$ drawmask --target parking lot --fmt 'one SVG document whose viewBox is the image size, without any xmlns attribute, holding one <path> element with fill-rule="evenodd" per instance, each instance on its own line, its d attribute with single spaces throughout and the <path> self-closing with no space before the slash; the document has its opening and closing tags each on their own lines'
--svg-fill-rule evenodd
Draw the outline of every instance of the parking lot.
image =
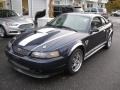
<svg viewBox="0 0 120 90">
<path fill-rule="evenodd" d="M 12 37 L 4 38 L 0 38 L 0 90 L 120 90 L 120 17 L 110 17 L 110 19 L 114 24 L 114 31 L 113 42 L 112 46 L 109 50 L 105 50 L 103 49 L 84 62 L 82 67 L 79 73 L 75 74 L 77 75 L 70 76 L 64 73 L 61 74 L 48 79 L 37 79 L 29 77 L 25 75 L 19 73 L 13 70 L 10 66 L 5 55 L 4 50 L 8 42 Z"/>
</svg>

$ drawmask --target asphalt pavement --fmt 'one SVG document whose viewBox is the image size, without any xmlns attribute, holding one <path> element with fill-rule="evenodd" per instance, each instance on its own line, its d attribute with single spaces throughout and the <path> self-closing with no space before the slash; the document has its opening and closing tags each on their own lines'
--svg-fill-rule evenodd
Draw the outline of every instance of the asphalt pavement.
<svg viewBox="0 0 120 90">
<path fill-rule="evenodd" d="M 5 55 L 4 50 L 6 45 L 11 38 L 12 37 L 2 39 L 1 37 L 0 40 L 0 90 L 120 90 L 120 17 L 110 17 L 110 19 L 114 24 L 114 31 L 113 42 L 112 47 L 108 50 L 101 49 L 103 50 L 101 50 L 83 63 L 83 65 L 79 73 L 75 74 L 77 75 L 70 76 L 64 73 L 58 75 L 48 79 L 37 79 L 29 77 L 25 75 L 19 73 L 13 70 L 7 60 L 7 58 Z"/>
</svg>

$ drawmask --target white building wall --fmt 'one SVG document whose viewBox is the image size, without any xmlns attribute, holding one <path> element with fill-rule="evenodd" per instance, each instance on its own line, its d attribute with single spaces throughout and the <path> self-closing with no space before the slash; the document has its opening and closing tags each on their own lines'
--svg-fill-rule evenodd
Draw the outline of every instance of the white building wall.
<svg viewBox="0 0 120 90">
<path fill-rule="evenodd" d="M 85 0 L 87 1 L 94 2 L 98 2 L 98 0 Z"/>
<path fill-rule="evenodd" d="M 37 11 L 41 11 L 47 8 L 46 12 L 48 12 L 48 7 L 47 3 L 49 3 L 49 0 L 28 0 L 29 14 L 30 17 L 34 17 Z M 22 9 L 22 0 L 11 0 L 11 2 L 12 10 L 13 10 L 20 14 L 21 16 L 23 12 Z M 47 15 L 48 15 L 48 14 L 47 13 Z"/>
<path fill-rule="evenodd" d="M 34 17 L 36 13 L 36 12 L 41 11 L 45 9 L 46 9 L 47 0 L 29 0 L 29 16 Z"/>
<path fill-rule="evenodd" d="M 108 3 L 109 0 L 98 0 L 99 3 L 105 3 L 103 4 Z"/>
<path fill-rule="evenodd" d="M 10 0 L 6 0 L 5 3 L 5 9 L 11 9 L 11 5 Z"/>
<path fill-rule="evenodd" d="M 12 10 L 13 10 L 20 14 L 21 16 L 22 14 L 22 0 L 11 0 L 11 2 Z"/>
</svg>

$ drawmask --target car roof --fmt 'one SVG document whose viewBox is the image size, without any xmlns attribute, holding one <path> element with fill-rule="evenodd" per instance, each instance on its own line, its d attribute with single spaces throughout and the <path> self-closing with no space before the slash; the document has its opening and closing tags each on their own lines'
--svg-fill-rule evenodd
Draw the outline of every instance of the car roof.
<svg viewBox="0 0 120 90">
<path fill-rule="evenodd" d="M 101 15 L 97 14 L 85 13 L 67 13 L 65 14 L 72 15 L 76 15 L 83 16 L 91 18 L 98 17 L 103 17 Z"/>
</svg>

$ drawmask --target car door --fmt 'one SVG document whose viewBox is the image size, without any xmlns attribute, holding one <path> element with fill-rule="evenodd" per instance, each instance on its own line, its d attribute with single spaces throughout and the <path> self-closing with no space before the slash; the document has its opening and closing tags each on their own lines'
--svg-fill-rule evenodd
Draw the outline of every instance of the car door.
<svg viewBox="0 0 120 90">
<path fill-rule="evenodd" d="M 91 23 L 91 26 L 90 33 L 88 38 L 86 38 L 85 43 L 87 43 L 86 50 L 86 52 L 90 53 L 95 50 L 99 48 L 99 47 L 103 45 L 106 39 L 105 40 L 106 36 L 103 23 L 101 19 L 101 17 L 97 17 L 93 18 L 93 19 Z M 95 30 L 97 31 L 94 31 Z"/>
</svg>

